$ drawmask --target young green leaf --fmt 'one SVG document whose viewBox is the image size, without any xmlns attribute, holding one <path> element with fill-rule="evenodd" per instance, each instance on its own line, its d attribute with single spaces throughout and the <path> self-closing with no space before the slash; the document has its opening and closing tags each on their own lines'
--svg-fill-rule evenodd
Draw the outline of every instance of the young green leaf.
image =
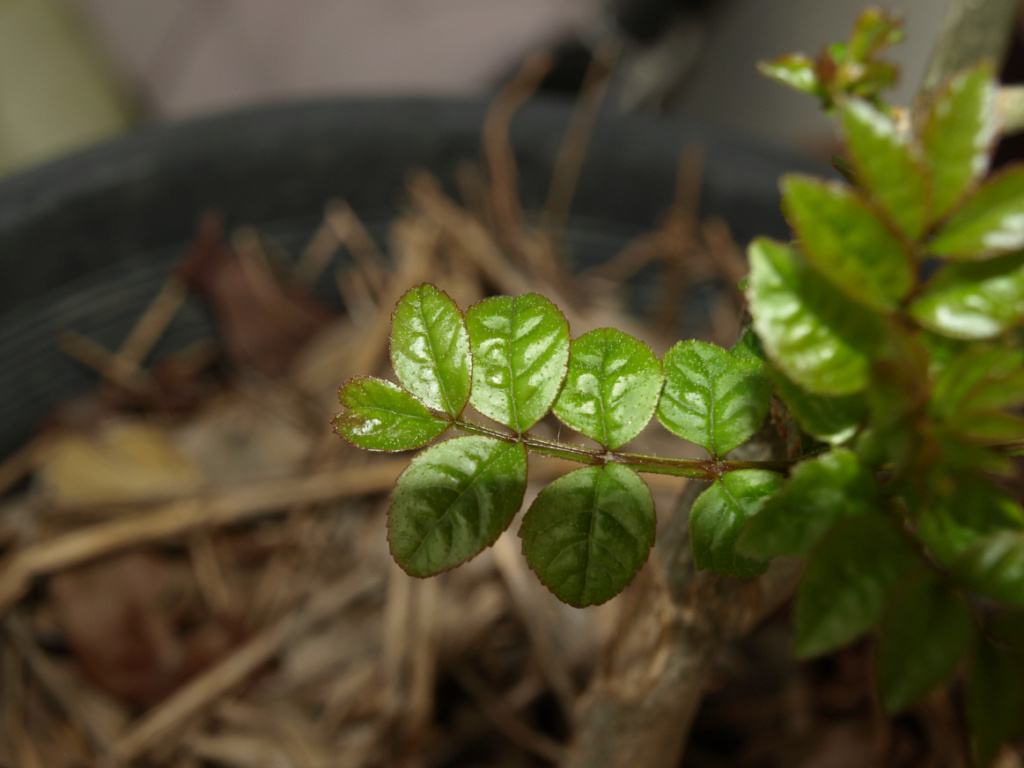
<svg viewBox="0 0 1024 768">
<path fill-rule="evenodd" d="M 795 653 L 801 657 L 810 657 L 831 651 L 857 638 L 876 624 L 894 587 L 911 571 L 921 566 L 920 558 L 903 536 L 876 514 L 842 520 L 813 551 L 799 588 L 795 610 Z"/>
<path fill-rule="evenodd" d="M 736 540 L 748 520 L 755 515 L 765 502 L 783 484 L 783 478 L 776 473 L 762 470 L 749 469 L 727 473 L 713 483 L 697 498 L 691 509 L 689 527 L 694 560 L 697 568 L 709 570 L 719 575 L 747 578 L 761 574 L 767 569 L 768 561 L 746 557 L 736 551 Z"/>
<path fill-rule="evenodd" d="M 388 537 L 393 557 L 406 572 L 414 576 L 430 576 L 451 568 L 471 558 L 493 543 L 508 526 L 522 503 L 527 477 L 526 451 L 521 443 L 509 443 L 486 437 L 468 436 L 452 439 L 428 448 L 415 458 L 398 479 L 388 514 Z"/>
<path fill-rule="evenodd" d="M 885 336 L 884 326 L 874 314 L 848 299 L 807 265 L 795 249 L 765 238 L 753 240 L 748 251 L 751 265 L 748 293 L 755 329 L 773 363 L 798 385 L 815 394 L 846 395 L 861 391 L 867 384 L 871 355 Z"/>
<path fill-rule="evenodd" d="M 855 61 L 866 61 L 886 47 L 891 46 L 903 40 L 904 35 L 900 18 L 882 9 L 875 7 L 870 7 L 862 11 L 857 21 L 848 46 L 849 57 Z"/>
<path fill-rule="evenodd" d="M 634 471 L 620 464 L 610 463 L 603 466 L 584 467 L 559 478 L 540 493 L 524 517 L 519 533 L 522 540 L 524 556 L 541 581 L 559 598 L 572 606 L 581 607 L 603 603 L 623 590 L 646 560 L 655 538 L 655 510 L 649 488 Z"/>
<path fill-rule="evenodd" d="M 865 100 L 851 99 L 840 104 L 841 122 L 857 178 L 870 195 L 899 227 L 906 237 L 912 241 L 920 237 L 928 223 L 929 192 L 927 175 L 922 162 L 915 154 L 907 137 L 898 131 L 892 118 Z"/>
<path fill-rule="evenodd" d="M 937 333 L 959 339 L 983 339 L 996 337 L 1024 321 L 1024 251 L 979 262 L 949 264 L 941 269 L 925 287 L 921 294 L 909 307 L 910 314 L 925 327 Z"/>
<path fill-rule="evenodd" d="M 802 54 L 790 54 L 769 62 L 762 61 L 757 63 L 757 68 L 760 73 L 782 84 L 808 94 L 821 97 L 825 97 L 825 92 L 820 83 L 817 76 L 814 62 Z"/>
<path fill-rule="evenodd" d="M 1018 654 L 997 648 L 988 642 L 979 642 L 975 651 L 968 682 L 966 707 L 976 765 L 980 768 L 987 768 L 994 760 L 1002 743 L 1024 731 L 1024 659 Z"/>
<path fill-rule="evenodd" d="M 428 407 L 456 417 L 460 414 L 468 401 L 471 383 L 471 368 L 469 340 L 461 312 L 447 295 L 432 285 L 425 283 L 409 290 L 399 301 L 393 314 L 390 344 L 391 360 L 396 375 L 402 385 Z"/>
<path fill-rule="evenodd" d="M 805 555 L 819 542 L 840 519 L 869 514 L 877 510 L 879 505 L 877 484 L 871 472 L 861 464 L 854 453 L 841 447 L 796 465 L 789 480 L 747 524 L 739 539 L 739 551 L 749 556 L 769 560 L 774 557 Z"/>
<path fill-rule="evenodd" d="M 875 214 L 853 189 L 845 185 L 796 174 L 783 176 L 780 186 L 783 193 L 783 210 L 788 221 L 798 235 L 802 252 L 824 277 L 853 299 L 875 309 L 892 310 L 911 288 L 915 278 L 909 254 L 901 242 Z"/>
<path fill-rule="evenodd" d="M 897 590 L 887 608 L 882 622 L 876 660 L 876 673 L 883 706 L 888 713 L 893 714 L 903 710 L 936 686 L 952 677 L 960 659 L 966 650 L 973 634 L 973 623 L 970 610 L 959 596 L 948 590 L 931 571 L 922 571 Z"/>
<path fill-rule="evenodd" d="M 977 260 L 1024 249 L 1024 167 L 1016 166 L 991 178 L 957 210 L 935 235 L 928 245 L 929 253 L 953 259 Z"/>
<path fill-rule="evenodd" d="M 618 330 L 605 328 L 592 331 L 571 342 L 569 362 L 565 382 L 552 409 L 561 421 L 609 449 L 615 449 L 636 437 L 652 417 L 664 379 L 660 363 L 648 347 L 638 340 Z"/>
<path fill-rule="evenodd" d="M 338 433 L 354 445 L 367 450 L 400 451 L 421 447 L 440 435 L 450 426 L 450 422 L 432 413 L 413 395 L 390 382 L 374 378 L 360 377 L 346 382 L 339 391 L 339 401 L 346 410 L 335 415 L 333 422 Z"/>
<path fill-rule="evenodd" d="M 958 581 L 974 591 L 1010 606 L 1024 607 L 1024 529 L 1002 531 L 979 539 L 964 555 L 954 568 L 954 576 Z"/>
<path fill-rule="evenodd" d="M 760 429 L 770 405 L 771 385 L 763 373 L 763 365 L 747 359 L 742 359 L 717 346 L 703 342 L 691 340 L 677 343 L 664 356 L 665 385 L 657 409 L 657 418 L 672 433 L 705 448 L 715 456 L 723 455 L 748 439 Z"/>
<path fill-rule="evenodd" d="M 548 412 L 557 396 L 566 372 L 569 353 L 569 333 L 567 321 L 554 304 L 537 293 L 517 297 L 497 296 L 483 300 L 469 309 L 466 316 L 473 358 L 474 374 L 470 401 L 479 412 L 521 434 L 527 430 Z"/>
<path fill-rule="evenodd" d="M 1024 512 L 1014 498 L 994 485 L 990 479 L 976 473 L 956 473 L 945 479 L 950 484 L 921 512 L 917 527 L 917 535 L 940 563 L 950 566 L 983 537 L 1008 529 L 1024 529 Z"/>
<path fill-rule="evenodd" d="M 920 135 L 933 180 L 932 219 L 940 219 L 968 192 L 973 182 L 984 174 L 988 167 L 990 149 L 996 137 L 995 93 L 996 89 L 991 64 L 981 64 L 953 77 L 939 88 L 930 101 Z"/>
<path fill-rule="evenodd" d="M 776 395 L 784 402 L 802 430 L 815 439 L 835 445 L 840 445 L 854 436 L 867 417 L 867 403 L 862 393 L 839 396 L 820 395 L 808 392 L 792 381 L 774 366 L 768 366 L 766 373 L 774 385 Z"/>
</svg>

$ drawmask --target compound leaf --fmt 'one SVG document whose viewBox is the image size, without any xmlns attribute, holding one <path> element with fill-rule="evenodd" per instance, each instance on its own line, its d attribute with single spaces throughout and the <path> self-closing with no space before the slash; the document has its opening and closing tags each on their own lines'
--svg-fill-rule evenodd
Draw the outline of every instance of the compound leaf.
<svg viewBox="0 0 1024 768">
<path fill-rule="evenodd" d="M 955 567 L 954 574 L 958 581 L 974 591 L 1010 606 L 1024 607 L 1024 529 L 1003 531 L 981 538 L 970 547 Z"/>
<path fill-rule="evenodd" d="M 421 447 L 440 435 L 450 426 L 450 422 L 430 412 L 421 401 L 405 390 L 390 382 L 370 377 L 359 377 L 346 382 L 339 391 L 339 401 L 346 410 L 335 415 L 333 422 L 338 433 L 354 445 L 367 450 L 400 451 Z"/>
<path fill-rule="evenodd" d="M 975 652 L 968 680 L 966 707 L 976 764 L 981 768 L 985 768 L 993 762 L 1002 743 L 1024 731 L 1024 660 L 1020 655 L 995 647 L 990 642 L 979 642 Z"/>
<path fill-rule="evenodd" d="M 548 412 L 557 396 L 566 372 L 569 355 L 569 330 L 565 318 L 553 303 L 537 293 L 517 297 L 497 296 L 483 300 L 469 309 L 466 316 L 473 358 L 474 372 L 470 401 L 479 412 L 521 434 L 527 430 Z"/>
<path fill-rule="evenodd" d="M 763 371 L 763 365 L 747 358 L 740 358 L 717 346 L 703 342 L 691 340 L 677 343 L 664 356 L 665 385 L 657 409 L 657 418 L 672 433 L 705 448 L 715 456 L 720 456 L 744 442 L 760 429 L 770 405 L 771 386 Z"/>
<path fill-rule="evenodd" d="M 1024 321 L 1024 251 L 979 262 L 955 263 L 943 267 L 925 287 L 922 293 L 909 307 L 910 314 L 925 327 L 940 334 L 959 339 L 982 339 L 995 337 Z"/>
<path fill-rule="evenodd" d="M 805 555 L 824 537 L 839 519 L 868 514 L 878 509 L 878 489 L 872 473 L 860 463 L 856 455 L 847 449 L 835 448 L 829 452 L 795 465 L 789 480 L 747 524 L 740 537 L 739 550 L 746 555 L 767 560 L 777 556 Z"/>
<path fill-rule="evenodd" d="M 865 100 L 851 98 L 840 105 L 840 118 L 857 179 L 910 240 L 918 240 L 927 225 L 929 197 L 928 180 L 922 162 L 914 153 L 908 138 L 899 132 L 892 118 Z"/>
<path fill-rule="evenodd" d="M 1024 249 L 1024 168 L 1015 167 L 989 179 L 950 217 L 927 246 L 930 253 L 953 259 L 976 260 Z"/>
<path fill-rule="evenodd" d="M 782 178 L 783 210 L 790 224 L 798 235 L 802 252 L 824 277 L 853 299 L 873 308 L 891 311 L 908 292 L 915 280 L 909 254 L 901 242 L 875 214 L 853 189 L 840 183 L 821 180 L 798 174 L 791 174 Z"/>
<path fill-rule="evenodd" d="M 615 462 L 601 466 L 584 467 L 559 478 L 540 493 L 524 517 L 519 533 L 526 559 L 541 581 L 559 598 L 572 606 L 581 607 L 602 603 L 619 593 L 632 579 L 646 560 L 655 538 L 655 510 L 650 491 L 642 479 L 632 470 Z"/>
<path fill-rule="evenodd" d="M 660 363 L 654 353 L 642 342 L 618 330 L 605 328 L 592 331 L 572 341 L 565 382 L 552 410 L 564 423 L 609 449 L 615 449 L 636 437 L 652 418 L 664 379 Z"/>
<path fill-rule="evenodd" d="M 938 88 L 928 105 L 920 135 L 933 180 L 932 219 L 939 219 L 968 192 L 974 181 L 987 171 L 991 146 L 996 138 L 995 87 L 991 65 L 981 64 L 953 77 Z"/>
<path fill-rule="evenodd" d="M 744 556 L 736 551 L 736 541 L 747 521 L 756 514 L 765 502 L 783 483 L 783 478 L 776 473 L 762 470 L 749 469 L 730 472 L 718 479 L 698 497 L 691 508 L 689 528 L 694 559 L 697 568 L 709 570 L 719 575 L 747 578 L 761 574 L 767 569 L 768 561 Z"/>
<path fill-rule="evenodd" d="M 509 443 L 486 437 L 467 436 L 452 439 L 428 448 L 415 458 L 398 479 L 388 514 L 388 537 L 393 557 L 406 572 L 414 576 L 430 576 L 451 568 L 471 558 L 493 543 L 508 526 L 522 503 L 526 485 L 527 468 L 525 447 L 520 443 Z"/>
<path fill-rule="evenodd" d="M 845 395 L 861 391 L 867 385 L 871 355 L 884 336 L 884 326 L 873 313 L 851 301 L 807 265 L 795 249 L 765 238 L 753 240 L 748 252 L 751 265 L 748 292 L 755 329 L 773 363 L 797 384 L 814 394 Z"/>
<path fill-rule="evenodd" d="M 431 284 L 425 283 L 409 290 L 399 301 L 393 314 L 390 344 L 392 365 L 399 382 L 428 407 L 456 417 L 460 414 L 468 401 L 471 384 L 471 366 L 469 340 L 462 314 L 448 296 Z"/>
<path fill-rule="evenodd" d="M 891 715 L 905 709 L 937 685 L 951 678 L 974 633 L 971 612 L 961 598 L 948 590 L 932 572 L 923 571 L 898 589 L 887 608 L 882 622 L 876 660 L 877 681 L 884 709 Z"/>
<path fill-rule="evenodd" d="M 815 656 L 835 649 L 855 639 L 875 625 L 880 618 L 891 591 L 913 569 L 920 566 L 921 561 L 904 537 L 877 515 L 863 515 L 839 522 L 812 553 L 799 588 L 795 610 L 795 653 L 801 657 Z"/>
</svg>

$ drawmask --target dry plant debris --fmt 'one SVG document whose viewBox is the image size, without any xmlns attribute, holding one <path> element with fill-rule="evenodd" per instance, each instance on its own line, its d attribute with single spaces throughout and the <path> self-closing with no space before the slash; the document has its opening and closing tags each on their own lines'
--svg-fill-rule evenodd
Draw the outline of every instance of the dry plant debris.
<svg viewBox="0 0 1024 768">
<path fill-rule="evenodd" d="M 338 384 L 352 375 L 384 370 L 392 306 L 409 286 L 430 279 L 465 307 L 492 293 L 542 292 L 564 307 L 576 335 L 601 325 L 628 329 L 662 353 L 675 339 L 680 298 L 692 282 L 711 280 L 726 285 L 705 336 L 723 343 L 735 337 L 743 313 L 742 296 L 733 287 L 746 266 L 723 221 L 696 219 L 701 157 L 697 147 L 682 152 L 677 196 L 658 229 L 635 240 L 618 257 L 579 276 L 564 273 L 561 258 L 568 203 L 604 77 L 591 77 L 595 93 L 583 100 L 541 226 L 530 225 L 519 204 L 507 121 L 536 87 L 547 65 L 533 58 L 495 102 L 483 135 L 484 167 L 466 164 L 460 179 L 465 201 L 458 203 L 424 170 L 409 178 L 407 210 L 393 222 L 387 258 L 345 201 L 328 201 L 322 225 L 295 261 L 284 261 L 272 242 L 249 228 L 226 237 L 217 214 L 204 215 L 190 248 L 118 351 L 108 350 L 70 328 L 55 342 L 101 377 L 98 390 L 55 414 L 34 441 L 0 464 L 0 495 L 28 479 L 28 490 L 0 498 L 0 766 L 207 766 L 406 766 L 410 767 L 557 765 L 572 732 L 577 699 L 616 630 L 621 601 L 583 612 L 565 607 L 538 585 L 508 535 L 471 563 L 434 580 L 415 581 L 396 568 L 385 549 L 384 499 L 407 460 L 368 457 L 337 440 L 328 427 Z M 896 743 L 860 684 L 865 661 L 853 659 L 838 672 L 855 683 L 838 694 L 797 675 L 769 641 L 768 674 L 781 679 L 738 702 L 712 697 L 707 718 L 737 739 L 726 751 L 733 765 L 851 766 L 880 743 Z M 190 292 L 203 296 L 218 317 L 220 336 L 147 364 L 149 353 Z M 662 265 L 664 294 L 649 324 L 625 314 L 621 285 L 650 261 Z M 308 289 L 344 250 L 335 279 L 346 313 L 334 316 Z M 724 765 L 698 724 L 690 765 Z M 673 508 L 682 480 L 654 477 L 662 512 Z M 715 678 L 765 677 L 739 656 Z M 832 727 L 814 712 L 820 708 L 861 715 Z M 532 467 L 534 478 L 549 479 L 565 469 L 553 460 Z M 769 750 L 788 756 L 785 764 L 762 761 Z M 760 737 L 745 736 L 750 720 L 765 728 Z M 932 735 L 948 744 L 956 725 Z M 946 722 L 952 714 L 942 710 L 927 722 Z M 662 449 L 653 433 L 643 450 Z"/>
</svg>

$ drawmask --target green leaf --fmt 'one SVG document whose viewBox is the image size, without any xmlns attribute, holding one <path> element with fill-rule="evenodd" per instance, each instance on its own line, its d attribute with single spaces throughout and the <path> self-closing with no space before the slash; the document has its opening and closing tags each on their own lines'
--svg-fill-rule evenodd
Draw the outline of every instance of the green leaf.
<svg viewBox="0 0 1024 768">
<path fill-rule="evenodd" d="M 938 498 L 923 510 L 917 525 L 917 534 L 939 562 L 948 566 L 956 562 L 964 553 L 985 536 L 1007 529 L 1019 529 L 1024 527 L 1024 513 L 1014 498 L 994 485 L 990 479 L 974 473 L 954 473 L 941 479 L 948 485 L 939 489 Z"/>
<path fill-rule="evenodd" d="M 932 218 L 939 219 L 967 194 L 974 182 L 987 172 L 991 147 L 995 140 L 997 127 L 995 109 L 996 88 L 991 64 L 981 64 L 955 76 L 938 88 L 927 107 L 924 123 L 919 131 L 933 181 Z"/>
<path fill-rule="evenodd" d="M 672 433 L 705 448 L 715 456 L 720 456 L 744 442 L 760 429 L 770 405 L 771 387 L 759 363 L 737 357 L 715 345 L 693 340 L 676 343 L 664 356 L 665 383 L 657 411 L 658 420 Z"/>
<path fill-rule="evenodd" d="M 780 186 L 783 193 L 783 210 L 788 221 L 798 235 L 802 252 L 824 277 L 853 299 L 875 309 L 893 310 L 912 287 L 915 277 L 909 254 L 901 242 L 850 187 L 797 174 L 783 176 Z"/>
<path fill-rule="evenodd" d="M 390 346 L 392 364 L 399 382 L 428 407 L 456 417 L 462 412 L 469 398 L 471 375 L 469 340 L 461 312 L 447 295 L 432 285 L 425 283 L 409 290 L 400 300 L 393 313 Z"/>
<path fill-rule="evenodd" d="M 890 715 L 902 711 L 936 686 L 952 677 L 971 640 L 974 627 L 970 610 L 960 597 L 949 591 L 933 572 L 923 571 L 898 589 L 885 612 L 876 657 L 876 673 L 883 707 Z"/>
<path fill-rule="evenodd" d="M 954 569 L 954 577 L 971 590 L 1012 607 L 1024 607 L 1024 531 L 1018 529 L 1002 531 L 980 539 L 966 552 Z"/>
<path fill-rule="evenodd" d="M 774 472 L 750 469 L 727 473 L 702 492 L 691 508 L 689 527 L 694 560 L 697 568 L 709 570 L 719 575 L 747 578 L 761 574 L 767 569 L 768 561 L 746 557 L 736 551 L 736 541 L 746 523 L 783 483 L 783 478 Z"/>
<path fill-rule="evenodd" d="M 572 606 L 581 607 L 603 603 L 623 590 L 645 562 L 655 538 L 655 510 L 649 488 L 634 471 L 620 464 L 609 463 L 601 467 L 595 466 L 578 469 L 556 480 L 540 493 L 524 517 L 519 533 L 527 561 L 543 583 L 559 598 Z"/>
<path fill-rule="evenodd" d="M 997 648 L 988 642 L 979 642 L 972 663 L 968 682 L 966 707 L 976 765 L 980 768 L 987 768 L 996 757 L 1002 744 L 1024 730 L 1024 663 L 1020 655 Z"/>
<path fill-rule="evenodd" d="M 466 316 L 475 368 L 470 402 L 480 413 L 522 434 L 546 414 L 554 402 L 566 373 L 569 354 L 569 334 L 567 322 L 555 305 L 539 294 L 529 294 L 517 297 L 498 296 L 485 299 L 469 309 Z"/>
<path fill-rule="evenodd" d="M 838 523 L 812 553 L 799 588 L 795 609 L 795 653 L 801 657 L 810 657 L 831 651 L 855 639 L 873 627 L 880 618 L 891 591 L 908 573 L 920 565 L 921 561 L 905 538 L 877 515 L 853 517 Z"/>
<path fill-rule="evenodd" d="M 900 18 L 880 8 L 869 7 L 860 14 L 848 46 L 849 56 L 856 61 L 864 61 L 875 55 L 886 47 L 893 45 L 903 40 L 904 35 Z"/>
<path fill-rule="evenodd" d="M 898 131 L 892 118 L 864 100 L 850 99 L 841 104 L 840 118 L 857 179 L 910 240 L 918 240 L 927 225 L 929 197 L 928 181 L 922 161 L 914 153 L 907 137 Z"/>
<path fill-rule="evenodd" d="M 346 410 L 335 415 L 333 422 L 338 433 L 357 447 L 370 450 L 401 451 L 421 447 L 440 435 L 450 426 L 450 422 L 433 414 L 413 395 L 390 382 L 374 378 L 360 377 L 346 382 L 339 391 L 339 401 Z"/>
<path fill-rule="evenodd" d="M 571 342 L 568 369 L 563 387 L 552 410 L 568 426 L 593 439 L 608 449 L 615 449 L 636 437 L 653 416 L 664 379 L 660 363 L 654 353 L 642 342 L 618 330 L 603 327 L 590 332 Z"/>
<path fill-rule="evenodd" d="M 925 287 L 922 293 L 909 307 L 910 314 L 925 327 L 940 334 L 959 339 L 982 339 L 996 337 L 1024 321 L 1024 251 L 979 262 L 949 264 L 941 269 Z"/>
<path fill-rule="evenodd" d="M 780 556 L 806 555 L 840 519 L 873 513 L 879 505 L 877 484 L 871 472 L 862 465 L 855 454 L 847 449 L 836 448 L 829 452 L 795 465 L 789 480 L 746 525 L 739 540 L 739 551 L 749 556 L 764 559 Z"/>
<path fill-rule="evenodd" d="M 509 443 L 486 437 L 468 436 L 452 439 L 428 448 L 415 458 L 398 479 L 388 514 L 388 537 L 393 557 L 406 572 L 414 576 L 430 576 L 451 568 L 471 558 L 493 543 L 508 526 L 522 503 L 527 477 L 526 451 L 521 443 Z"/>
<path fill-rule="evenodd" d="M 757 68 L 760 73 L 782 84 L 802 92 L 817 96 L 823 95 L 823 90 L 817 76 L 814 62 L 805 56 L 799 54 L 785 55 L 771 62 L 757 62 Z"/>
<path fill-rule="evenodd" d="M 793 382 L 773 365 L 766 371 L 775 388 L 775 392 L 785 404 L 803 431 L 818 440 L 835 445 L 842 444 L 854 436 L 867 418 L 867 404 L 862 393 L 840 396 L 819 395 L 808 392 Z"/>
<path fill-rule="evenodd" d="M 861 391 L 867 384 L 871 356 L 884 337 L 884 326 L 874 314 L 848 299 L 807 265 L 795 249 L 765 238 L 753 240 L 748 251 L 751 265 L 748 293 L 755 329 L 773 363 L 798 385 L 815 394 L 846 395 Z"/>
<path fill-rule="evenodd" d="M 941 228 L 927 246 L 930 253 L 953 259 L 975 260 L 1017 251 L 1024 248 L 1024 167 L 1016 166 L 989 179 L 952 216 Z"/>
</svg>

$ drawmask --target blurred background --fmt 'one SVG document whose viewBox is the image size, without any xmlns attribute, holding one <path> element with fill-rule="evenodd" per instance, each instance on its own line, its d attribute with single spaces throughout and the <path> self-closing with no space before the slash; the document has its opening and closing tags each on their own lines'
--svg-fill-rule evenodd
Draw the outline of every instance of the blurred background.
<svg viewBox="0 0 1024 768">
<path fill-rule="evenodd" d="M 531 0 L 138 0 L 0 0 L 0 174 L 11 173 L 148 122 L 175 120 L 269 102 L 346 95 L 463 95 L 488 93 L 510 75 L 529 52 L 541 47 L 559 49 L 562 66 L 550 86 L 570 91 L 583 75 L 589 54 L 601 40 L 617 40 L 623 45 L 607 108 L 675 113 L 813 153 L 828 152 L 833 134 L 811 100 L 766 81 L 755 72 L 755 61 L 798 50 L 813 54 L 822 42 L 846 37 L 864 0 Z M 902 0 L 889 6 L 906 15 L 907 40 L 892 54 L 904 68 L 899 102 L 916 89 L 945 10 L 946 0 Z"/>
</svg>

